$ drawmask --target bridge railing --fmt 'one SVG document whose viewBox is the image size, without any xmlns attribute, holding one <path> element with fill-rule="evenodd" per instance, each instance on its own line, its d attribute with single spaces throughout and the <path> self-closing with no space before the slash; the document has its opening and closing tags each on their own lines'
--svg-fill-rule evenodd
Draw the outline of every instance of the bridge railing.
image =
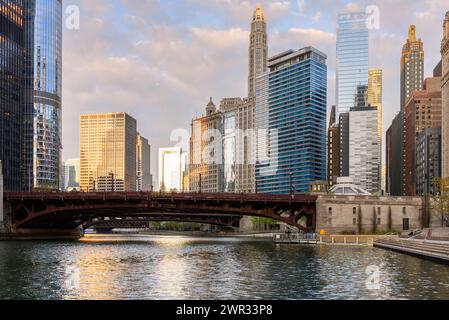
<svg viewBox="0 0 449 320">
<path fill-rule="evenodd" d="M 139 192 L 37 192 L 17 193 L 11 192 L 4 195 L 5 199 L 90 199 L 99 199 L 103 198 L 110 199 L 148 199 L 146 198 L 155 199 L 197 200 L 201 200 L 248 201 L 315 201 L 317 197 L 309 194 L 283 195 L 266 194 L 244 193 L 187 193 Z"/>
</svg>

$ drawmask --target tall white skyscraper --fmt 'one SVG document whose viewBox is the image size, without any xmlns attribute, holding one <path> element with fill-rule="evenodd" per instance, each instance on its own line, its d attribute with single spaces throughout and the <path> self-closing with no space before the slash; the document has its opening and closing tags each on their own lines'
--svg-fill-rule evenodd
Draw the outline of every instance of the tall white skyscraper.
<svg viewBox="0 0 449 320">
<path fill-rule="evenodd" d="M 256 9 L 253 15 L 253 19 L 251 25 L 250 41 L 249 50 L 249 69 L 248 92 L 249 98 L 255 98 L 255 81 L 257 76 L 261 74 L 267 70 L 268 44 L 267 37 L 267 24 L 265 20 L 265 15 L 263 10 L 260 5 L 257 5 Z"/>
<path fill-rule="evenodd" d="M 371 193 L 376 193 L 380 191 L 381 185 L 381 151 L 378 136 L 378 112 L 376 107 L 366 107 L 362 108 L 352 108 L 349 114 L 349 175 L 353 180 L 356 185 Z"/>
</svg>

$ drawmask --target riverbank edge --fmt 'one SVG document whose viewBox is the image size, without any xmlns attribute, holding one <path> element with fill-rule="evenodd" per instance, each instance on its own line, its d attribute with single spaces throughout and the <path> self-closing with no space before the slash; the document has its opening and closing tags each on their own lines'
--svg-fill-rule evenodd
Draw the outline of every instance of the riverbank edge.
<svg viewBox="0 0 449 320">
<path fill-rule="evenodd" d="M 375 241 L 374 246 L 374 247 L 399 253 L 407 255 L 426 260 L 432 261 L 437 263 L 444 264 L 449 266 L 449 256 L 446 256 L 434 254 L 430 252 L 427 252 L 422 250 L 418 250 L 407 248 L 398 247 L 398 246 L 381 243 L 376 243 Z"/>
<path fill-rule="evenodd" d="M 73 232 L 55 234 L 41 233 L 29 233 L 25 232 L 17 233 L 8 233 L 0 231 L 0 241 L 38 241 L 57 240 L 76 241 L 81 239 L 84 237 L 108 237 L 114 236 L 118 237 L 120 236 L 135 237 L 146 236 L 150 237 L 173 236 L 207 238 L 235 238 L 258 239 L 262 239 L 266 240 L 273 239 L 274 233 L 219 233 L 207 233 L 185 232 L 151 232 L 129 233 L 104 233 L 100 234 L 94 233 L 87 233 L 83 235 Z"/>
</svg>

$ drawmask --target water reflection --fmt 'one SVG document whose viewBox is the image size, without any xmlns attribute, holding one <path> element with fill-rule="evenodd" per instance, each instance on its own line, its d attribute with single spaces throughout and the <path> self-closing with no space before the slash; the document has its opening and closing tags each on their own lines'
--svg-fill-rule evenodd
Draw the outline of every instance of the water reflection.
<svg viewBox="0 0 449 320">
<path fill-rule="evenodd" d="M 0 298 L 5 299 L 231 299 L 439 299 L 449 299 L 449 267 L 431 262 L 374 248 L 332 247 L 308 247 L 275 245 L 268 241 L 247 241 L 236 239 L 215 239 L 176 237 L 103 237 L 85 239 L 79 242 L 0 242 Z M 376 267 L 379 272 L 378 290 L 370 290 L 367 271 L 368 266 Z"/>
</svg>

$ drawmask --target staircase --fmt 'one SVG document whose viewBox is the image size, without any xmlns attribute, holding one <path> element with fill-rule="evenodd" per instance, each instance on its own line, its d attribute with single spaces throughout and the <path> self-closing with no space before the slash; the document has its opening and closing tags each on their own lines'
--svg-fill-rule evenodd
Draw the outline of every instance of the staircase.
<svg viewBox="0 0 449 320">
<path fill-rule="evenodd" d="M 449 264 L 449 242 L 439 241 L 420 240 L 412 239 L 390 238 L 376 240 L 374 244 L 375 247 L 391 250 L 406 254 Z"/>
</svg>

